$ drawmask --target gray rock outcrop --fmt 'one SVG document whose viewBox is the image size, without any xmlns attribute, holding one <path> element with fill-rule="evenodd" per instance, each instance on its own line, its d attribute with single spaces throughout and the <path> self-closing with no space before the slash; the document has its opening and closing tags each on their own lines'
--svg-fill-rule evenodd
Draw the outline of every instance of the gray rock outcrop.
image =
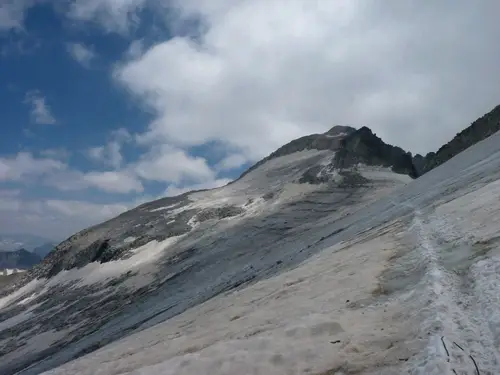
<svg viewBox="0 0 500 375">
<path fill-rule="evenodd" d="M 422 175 L 442 164 L 461 152 L 475 144 L 487 138 L 500 130 L 500 104 L 491 111 L 475 121 L 468 127 L 459 133 L 449 142 L 444 145 L 436 152 L 429 153 L 424 157 L 421 155 L 415 155 L 413 162 Z"/>
</svg>

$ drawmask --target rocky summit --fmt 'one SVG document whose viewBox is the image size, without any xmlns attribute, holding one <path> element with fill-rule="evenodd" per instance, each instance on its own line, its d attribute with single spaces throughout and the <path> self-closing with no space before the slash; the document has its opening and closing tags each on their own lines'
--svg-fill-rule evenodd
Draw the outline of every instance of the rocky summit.
<svg viewBox="0 0 500 375">
<path fill-rule="evenodd" d="M 322 134 L 314 134 L 297 139 L 283 146 L 249 169 L 243 176 L 261 165 L 274 158 L 289 155 L 299 151 L 310 150 L 328 150 L 336 152 L 335 157 L 331 165 L 333 168 L 342 169 L 348 168 L 360 163 L 367 165 L 383 166 L 391 169 L 396 172 L 406 174 L 412 177 L 417 177 L 417 173 L 414 167 L 410 154 L 405 152 L 401 148 L 386 144 L 379 138 L 368 127 L 363 127 L 358 130 L 349 126 L 335 126 L 328 131 Z M 317 180 L 309 179 L 308 182 L 314 183 Z M 321 169 L 321 166 L 314 166 L 315 169 Z M 314 173 L 308 173 L 310 176 Z M 320 178 L 319 182 L 323 182 Z"/>
<path fill-rule="evenodd" d="M 500 135 L 495 133 L 434 169 L 423 159 L 416 165 L 410 153 L 385 143 L 368 128 L 337 126 L 324 133 L 305 136 L 282 146 L 225 187 L 194 192 L 146 203 L 113 219 L 77 233 L 55 247 L 41 263 L 0 289 L 0 373 L 25 375 L 46 374 L 366 374 L 380 375 L 457 373 L 472 374 L 479 367 L 484 374 L 499 374 L 496 330 L 500 260 L 496 222 L 500 222 Z"/>
</svg>

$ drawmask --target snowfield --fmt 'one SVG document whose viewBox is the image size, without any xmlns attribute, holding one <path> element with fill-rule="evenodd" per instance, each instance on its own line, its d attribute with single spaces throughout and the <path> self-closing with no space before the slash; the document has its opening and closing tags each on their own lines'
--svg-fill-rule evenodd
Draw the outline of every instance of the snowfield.
<svg viewBox="0 0 500 375">
<path fill-rule="evenodd" d="M 243 214 L 216 222 L 197 223 L 191 234 L 143 246 L 130 259 L 66 271 L 49 280 L 37 280 L 0 300 L 0 311 L 18 311 L 0 324 L 0 334 L 42 316 L 35 304 L 56 285 L 96 285 L 130 270 L 135 271 L 120 287 L 136 289 L 161 278 L 156 290 L 145 299 L 131 299 L 115 318 L 75 342 L 70 339 L 77 326 L 85 326 L 85 320 L 68 323 L 39 337 L 25 333 L 25 346 L 9 351 L 8 346 L 20 338 L 0 336 L 0 370 L 5 362 L 5 373 L 59 375 L 195 375 L 282 375 L 298 374 L 325 375 L 442 375 L 499 375 L 500 367 L 500 134 L 496 134 L 413 182 L 386 169 L 359 166 L 358 171 L 371 182 L 346 195 L 343 189 L 293 182 L 304 171 L 300 164 L 323 163 L 329 153 L 308 151 L 269 161 L 233 184 L 212 191 L 193 193 L 188 206 L 170 208 L 181 210 L 230 204 L 248 208 Z M 39 353 L 58 344 L 58 349 L 19 368 L 28 351 Z M 181 268 L 162 265 L 161 255 L 167 253 L 176 255 Z M 184 263 L 182 249 L 210 243 Z M 75 355 L 97 341 L 105 342 L 85 355 Z M 117 288 L 101 287 L 88 294 L 114 293 Z M 261 197 L 272 189 L 274 196 L 268 201 Z M 166 221 L 173 212 L 165 207 Z M 63 304 L 54 306 L 56 317 Z M 280 236 L 270 235 L 280 227 Z"/>
<path fill-rule="evenodd" d="M 499 374 L 497 328 L 500 324 L 500 256 L 494 255 L 500 248 L 492 249 L 492 257 L 485 257 L 485 237 L 477 237 L 479 232 L 468 232 L 469 238 L 456 231 L 458 222 L 452 219 L 461 208 L 451 211 L 450 201 L 447 205 L 450 216 L 425 215 L 417 211 L 409 226 L 400 220 L 367 232 L 358 238 L 329 247 L 297 268 L 223 297 L 217 297 L 178 316 L 106 347 L 95 353 L 46 374 L 166 374 L 403 374 L 467 374 L 476 374 L 476 364 L 482 374 Z M 476 207 L 476 215 L 485 214 L 493 208 L 488 204 L 481 213 Z M 499 202 L 500 196 L 490 196 L 489 203 Z"/>
</svg>

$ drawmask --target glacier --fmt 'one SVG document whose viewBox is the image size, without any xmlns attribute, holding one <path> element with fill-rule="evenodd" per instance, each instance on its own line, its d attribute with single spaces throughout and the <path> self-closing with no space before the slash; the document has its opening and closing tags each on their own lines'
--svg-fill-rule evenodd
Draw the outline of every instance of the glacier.
<svg viewBox="0 0 500 375">
<path fill-rule="evenodd" d="M 303 151 L 269 160 L 230 185 L 218 189 L 189 193 L 181 198 L 142 205 L 126 223 L 127 229 L 114 237 L 132 249 L 128 257 L 104 263 L 93 262 L 43 278 L 36 278 L 0 298 L 0 374 L 42 374 L 142 374 L 310 374 L 314 375 L 479 374 L 499 374 L 500 305 L 500 133 L 496 133 L 416 180 L 383 168 L 359 166 L 356 170 L 362 178 L 351 180 L 328 168 L 333 152 L 313 150 Z M 134 248 L 136 237 L 128 228 L 141 227 L 143 215 L 167 222 L 184 220 L 190 231 L 155 239 Z M 320 184 L 296 183 L 305 172 L 315 165 L 333 182 Z M 95 237 L 105 229 L 95 228 Z"/>
</svg>

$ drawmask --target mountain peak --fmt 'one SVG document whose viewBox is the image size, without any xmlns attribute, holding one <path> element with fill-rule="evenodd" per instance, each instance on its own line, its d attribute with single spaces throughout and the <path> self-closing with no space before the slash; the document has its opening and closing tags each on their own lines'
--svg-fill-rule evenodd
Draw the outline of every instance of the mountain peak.
<svg viewBox="0 0 500 375">
<path fill-rule="evenodd" d="M 381 166 L 391 168 L 393 172 L 408 175 L 413 178 L 419 177 L 414 165 L 411 155 L 399 147 L 386 144 L 383 140 L 376 136 L 370 128 L 363 126 L 363 127 L 349 134 L 341 140 L 341 144 L 335 156 L 335 167 L 341 169 L 350 167 L 361 163 L 362 164 L 373 166 Z"/>
<path fill-rule="evenodd" d="M 384 143 L 371 129 L 365 126 L 358 129 L 348 126 L 336 125 L 326 132 L 322 134 L 313 134 L 296 139 L 281 147 L 257 163 L 242 174 L 240 178 L 270 160 L 305 150 L 328 150 L 336 152 L 334 159 L 334 167 L 339 169 L 350 168 L 360 163 L 371 166 L 379 166 L 391 168 L 395 172 L 401 174 L 406 174 L 413 178 L 417 178 L 418 174 L 414 166 L 411 156 L 401 148 Z"/>
<path fill-rule="evenodd" d="M 336 125 L 329 130 L 322 134 L 329 136 L 334 136 L 332 137 L 339 136 L 343 136 L 348 135 L 356 131 L 356 128 L 350 127 L 351 126 Z"/>
<path fill-rule="evenodd" d="M 408 175 L 416 174 L 410 153 L 384 142 L 366 126 L 356 130 L 334 126 L 328 133 L 308 135 L 288 143 L 252 168 L 246 176 L 218 189 L 194 192 L 150 202 L 76 234 L 54 248 L 43 262 L 17 277 L 10 277 L 20 258 L 31 253 L 0 253 L 9 266 L 0 280 L 0 334 L 10 342 L 2 348 L 1 374 L 77 373 L 79 368 L 87 374 L 120 366 L 147 373 L 163 373 L 180 361 L 175 353 L 151 367 L 152 361 L 140 362 L 137 358 L 165 358 L 165 342 L 175 332 L 182 332 L 182 342 L 173 349 L 188 357 L 201 341 L 213 342 L 213 347 L 201 348 L 206 358 L 219 347 L 216 363 L 228 361 L 228 368 L 248 370 L 263 354 L 259 351 L 248 351 L 248 365 L 234 362 L 231 337 L 240 336 L 245 347 L 254 348 L 255 330 L 266 320 L 278 339 L 291 331 L 290 339 L 299 342 L 304 334 L 291 332 L 298 326 L 315 336 L 331 326 L 337 332 L 350 329 L 331 321 L 331 314 L 374 311 L 378 305 L 382 319 L 391 320 L 396 312 L 411 316 L 413 311 L 441 312 L 442 303 L 429 304 L 429 281 L 433 281 L 433 267 L 419 273 L 405 271 L 419 268 L 429 255 L 422 252 L 422 238 L 430 237 L 429 249 L 439 262 L 452 277 L 456 271 L 466 278 L 474 278 L 491 286 L 491 273 L 499 266 L 494 249 L 498 244 L 496 223 L 500 218 L 500 194 L 496 186 L 500 178 L 500 152 L 500 132 L 436 171 L 412 182 Z M 418 366 L 428 351 L 408 353 L 409 362 L 401 363 L 400 351 L 412 346 L 422 326 L 435 321 L 419 315 L 411 322 L 416 328 L 405 342 L 398 343 L 384 370 L 400 373 L 412 365 Z M 474 285 L 446 285 L 451 296 L 482 301 L 483 293 Z M 492 113 L 485 125 L 463 134 L 463 144 L 500 126 Z M 397 329 L 386 330 L 372 341 L 375 348 L 381 340 L 398 342 L 406 321 Z M 185 373 L 199 373 L 200 366 L 220 373 L 214 364 L 188 362 Z M 448 263 L 440 242 L 460 254 Z M 325 347 L 325 337 L 316 337 L 311 343 L 329 355 L 330 349 Z M 289 320 L 275 319 L 278 309 L 294 311 Z M 474 360 L 459 364 L 471 374 L 477 367 Z M 268 342 L 274 352 L 282 350 L 282 341 Z M 480 310 L 463 312 L 486 322 Z M 92 353 L 104 346 L 112 347 L 105 356 Z M 315 299 L 303 310 L 304 298 L 310 298 L 313 287 Z M 315 367 L 314 373 L 331 372 L 333 367 Z M 265 302 L 255 315 L 255 298 Z M 441 332 L 433 332 L 443 345 L 447 339 Z M 366 336 L 360 332 L 353 342 L 366 342 Z M 414 290 L 417 296 L 408 303 L 407 293 Z M 201 333 L 195 328 L 219 324 Z M 326 299 L 333 301 L 329 311 L 324 309 Z M 55 339 L 31 341 L 43 335 L 52 339 L 56 331 Z M 360 261 L 367 272 L 359 277 Z M 396 303 L 386 309 L 388 297 Z M 283 353 L 292 362 L 295 354 Z M 488 373 L 500 373 L 497 366 Z M 223 332 L 218 338 L 212 332 Z M 466 215 L 474 211 L 469 221 Z"/>
</svg>

